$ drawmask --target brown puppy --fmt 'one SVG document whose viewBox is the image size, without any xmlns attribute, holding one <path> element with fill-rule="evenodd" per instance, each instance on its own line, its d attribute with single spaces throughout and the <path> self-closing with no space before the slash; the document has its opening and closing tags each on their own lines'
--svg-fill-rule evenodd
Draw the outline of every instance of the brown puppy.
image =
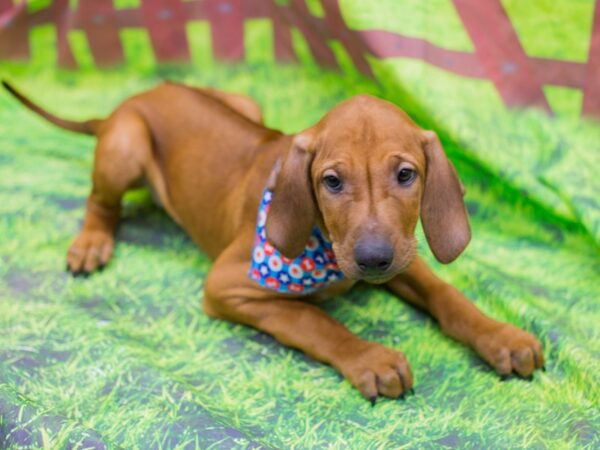
<svg viewBox="0 0 600 450">
<path fill-rule="evenodd" d="M 212 317 L 244 323 L 273 335 L 276 339 L 338 369 L 368 399 L 374 401 L 379 394 L 395 398 L 412 389 L 413 377 L 403 353 L 359 338 L 307 300 L 334 296 L 347 290 L 356 282 L 385 283 L 392 292 L 432 314 L 446 334 L 470 346 L 502 376 L 514 372 L 527 378 L 544 364 L 541 344 L 531 334 L 485 316 L 457 290 L 436 277 L 416 254 L 414 230 L 420 216 L 429 245 L 437 259 L 446 264 L 456 258 L 470 241 L 470 231 L 458 178 L 434 132 L 421 130 L 397 106 L 367 95 L 358 95 L 334 108 L 316 125 L 292 137 L 262 126 L 260 108 L 248 97 L 168 83 L 126 100 L 108 119 L 74 122 L 59 119 L 34 105 L 5 83 L 6 87 L 27 106 L 62 128 L 97 135 L 92 191 L 89 197 L 84 225 L 68 252 L 68 268 L 74 273 L 89 273 L 106 264 L 111 256 L 122 196 L 129 189 L 147 182 L 164 208 L 214 261 L 205 283 L 204 310 Z M 331 242 L 343 277 L 307 295 L 282 292 L 261 285 L 249 277 L 259 225 L 266 218 L 257 213 L 266 184 L 274 190 L 266 221 L 266 237 L 282 255 L 277 261 L 296 257 L 305 250 L 315 228 Z"/>
</svg>

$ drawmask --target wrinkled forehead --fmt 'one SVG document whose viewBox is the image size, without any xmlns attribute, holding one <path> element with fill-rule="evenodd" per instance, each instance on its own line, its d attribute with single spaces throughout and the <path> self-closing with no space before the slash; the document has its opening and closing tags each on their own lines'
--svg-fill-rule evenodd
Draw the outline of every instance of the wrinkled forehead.
<svg viewBox="0 0 600 450">
<path fill-rule="evenodd" d="M 318 160 L 323 161 L 333 159 L 351 159 L 359 164 L 368 160 L 379 160 L 383 162 L 388 157 L 404 157 L 411 162 L 420 166 L 424 163 L 424 155 L 422 149 L 422 132 L 406 114 L 396 106 L 368 96 L 361 96 L 358 100 L 352 99 L 335 108 L 319 123 L 317 136 L 319 151 L 317 155 Z"/>
</svg>

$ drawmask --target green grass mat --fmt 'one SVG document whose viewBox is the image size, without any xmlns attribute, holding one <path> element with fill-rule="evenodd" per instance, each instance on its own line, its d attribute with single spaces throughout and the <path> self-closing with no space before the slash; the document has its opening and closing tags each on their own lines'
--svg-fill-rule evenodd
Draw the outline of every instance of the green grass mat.
<svg viewBox="0 0 600 450">
<path fill-rule="evenodd" d="M 310 68 L 274 66 L 269 63 L 198 69 L 161 68 L 157 76 L 124 71 L 78 74 L 24 71 L 5 65 L 4 70 L 19 87 L 53 111 L 72 119 L 107 114 L 125 97 L 155 84 L 162 77 L 249 93 L 264 107 L 267 124 L 292 133 L 312 124 L 333 105 L 356 92 L 368 92 L 394 100 L 415 116 L 422 125 L 437 128 L 467 188 L 466 200 L 472 220 L 473 240 L 465 254 L 451 266 L 436 265 L 423 244 L 423 253 L 443 277 L 465 292 L 483 311 L 533 332 L 544 342 L 548 370 L 529 382 L 518 380 L 501 381 L 473 352 L 443 336 L 434 321 L 375 287 L 360 286 L 347 295 L 327 302 L 323 307 L 361 336 L 404 351 L 416 378 L 416 395 L 404 401 L 381 400 L 373 409 L 337 372 L 279 344 L 253 329 L 208 319 L 200 308 L 202 284 L 211 263 L 142 191 L 128 196 L 114 259 L 103 272 L 88 279 L 72 279 L 64 272 L 66 248 L 80 226 L 89 185 L 94 140 L 58 130 L 22 108 L 3 91 L 0 98 L 0 446 L 24 448 L 339 448 L 597 448 L 600 444 L 600 270 L 597 198 L 598 191 L 591 167 L 598 167 L 598 126 L 529 112 L 508 112 L 498 106 L 484 84 L 468 84 L 417 63 L 397 62 L 378 65 L 379 85 L 351 73 L 339 75 Z M 418 85 L 414 80 L 424 73 L 434 81 Z M 454 92 L 446 97 L 437 95 L 444 86 Z"/>
</svg>

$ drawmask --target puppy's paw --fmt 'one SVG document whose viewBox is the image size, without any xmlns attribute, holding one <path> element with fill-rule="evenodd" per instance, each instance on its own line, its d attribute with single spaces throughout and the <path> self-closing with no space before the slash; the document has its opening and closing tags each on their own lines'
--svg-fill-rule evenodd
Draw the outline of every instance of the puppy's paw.
<svg viewBox="0 0 600 450">
<path fill-rule="evenodd" d="M 114 246 L 114 238 L 110 234 L 100 231 L 87 231 L 83 230 L 75 239 L 68 250 L 67 259 L 67 270 L 75 276 L 85 276 L 98 269 L 102 269 L 108 262 L 112 254 Z"/>
<path fill-rule="evenodd" d="M 513 371 L 525 378 L 530 378 L 535 370 L 544 368 L 544 359 L 542 345 L 533 335 L 510 324 L 499 323 L 492 330 L 478 336 L 474 343 L 474 348 L 485 361 L 492 366 L 500 376 L 509 376 Z"/>
<path fill-rule="evenodd" d="M 345 349 L 341 349 L 337 366 L 342 373 L 361 393 L 368 400 L 374 404 L 378 395 L 382 395 L 391 398 L 398 398 L 411 391 L 413 387 L 413 377 L 407 361 L 403 353 L 390 349 L 379 344 L 363 341 L 354 342 Z"/>
</svg>

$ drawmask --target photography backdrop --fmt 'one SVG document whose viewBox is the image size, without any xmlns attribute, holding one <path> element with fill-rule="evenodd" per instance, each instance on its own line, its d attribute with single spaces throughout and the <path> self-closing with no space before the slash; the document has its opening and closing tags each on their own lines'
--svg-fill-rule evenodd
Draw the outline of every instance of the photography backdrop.
<svg viewBox="0 0 600 450">
<path fill-rule="evenodd" d="M 416 377 L 416 395 L 403 400 L 380 400 L 374 408 L 334 371 L 252 329 L 207 318 L 200 308 L 202 287 L 210 262 L 142 190 L 128 195 L 114 259 L 103 272 L 86 279 L 68 277 L 64 270 L 67 246 L 79 229 L 90 184 L 94 139 L 59 130 L 29 112 L 5 92 L 0 92 L 0 448 L 275 448 L 596 448 L 600 447 L 600 2 L 592 0 L 89 0 L 29 1 L 0 0 L 0 74 L 49 110 L 73 120 L 108 114 L 126 97 L 168 79 L 250 94 L 263 106 L 267 125 L 292 133 L 314 124 L 329 108 L 356 93 L 367 92 L 397 103 L 423 127 L 437 130 L 466 187 L 474 237 L 466 252 L 450 266 L 437 265 L 423 243 L 420 250 L 441 276 L 465 292 L 484 312 L 534 332 L 544 343 L 548 369 L 529 382 L 513 378 L 503 382 L 468 349 L 443 336 L 434 320 L 377 288 L 364 286 L 324 304 L 325 309 L 362 337 L 405 351 Z"/>
</svg>

